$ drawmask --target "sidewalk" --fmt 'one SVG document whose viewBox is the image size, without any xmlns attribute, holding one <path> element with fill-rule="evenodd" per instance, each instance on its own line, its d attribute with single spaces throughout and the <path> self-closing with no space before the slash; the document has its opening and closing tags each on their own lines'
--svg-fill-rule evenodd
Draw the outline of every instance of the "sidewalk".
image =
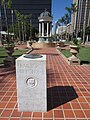
<svg viewBox="0 0 90 120">
<path fill-rule="evenodd" d="M 17 102 L 16 85 L 15 70 L 11 70 L 10 68 L 0 68 L 0 120 L 90 120 L 90 66 L 72 66 L 68 65 L 65 61 L 58 53 L 55 48 L 50 48 L 46 49 L 38 49 L 33 51 L 32 53 L 37 53 L 46 54 L 47 56 L 47 78 L 48 98 L 48 112 L 44 113 L 38 112 L 18 112 L 17 107 Z"/>
</svg>

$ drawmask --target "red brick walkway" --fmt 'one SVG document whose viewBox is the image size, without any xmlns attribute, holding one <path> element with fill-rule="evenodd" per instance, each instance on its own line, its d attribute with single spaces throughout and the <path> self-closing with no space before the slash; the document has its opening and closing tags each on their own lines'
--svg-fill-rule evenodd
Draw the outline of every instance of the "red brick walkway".
<svg viewBox="0 0 90 120">
<path fill-rule="evenodd" d="M 53 47 L 48 49 L 41 49 L 33 51 L 33 53 L 39 53 L 46 54 L 47 56 L 47 70 L 48 96 L 48 112 L 44 113 L 38 112 L 18 112 L 17 108 L 17 104 L 16 85 L 15 70 L 8 68 L 0 68 L 0 120 L 90 120 L 90 66 L 71 66 L 67 64 L 64 60 Z"/>
</svg>

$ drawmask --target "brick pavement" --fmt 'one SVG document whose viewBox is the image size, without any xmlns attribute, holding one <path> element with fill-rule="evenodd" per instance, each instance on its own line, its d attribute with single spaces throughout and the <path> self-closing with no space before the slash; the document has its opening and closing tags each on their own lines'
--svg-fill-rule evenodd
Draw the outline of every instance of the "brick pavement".
<svg viewBox="0 0 90 120">
<path fill-rule="evenodd" d="M 55 48 L 49 48 L 47 49 L 38 49 L 33 51 L 32 53 L 37 53 L 46 54 L 47 56 L 47 77 L 48 105 L 48 112 L 42 113 L 44 112 L 18 112 L 17 107 L 17 103 L 16 84 L 15 69 L 7 68 L 0 67 L 0 120 L 90 120 L 90 66 L 71 66 L 67 64 L 64 60 L 58 53 Z"/>
</svg>

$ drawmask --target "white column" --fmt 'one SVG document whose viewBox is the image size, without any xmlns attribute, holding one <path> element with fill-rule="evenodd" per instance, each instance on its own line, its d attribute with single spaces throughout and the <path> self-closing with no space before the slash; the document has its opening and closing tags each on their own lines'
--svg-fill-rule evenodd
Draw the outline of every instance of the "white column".
<svg viewBox="0 0 90 120">
<path fill-rule="evenodd" d="M 39 36 L 41 36 L 41 23 L 39 23 Z"/>
<path fill-rule="evenodd" d="M 49 30 L 49 23 L 47 23 L 47 36 L 48 38 Z"/>
<path fill-rule="evenodd" d="M 42 38 L 44 35 L 44 23 L 42 21 Z"/>
<path fill-rule="evenodd" d="M 50 38 L 52 34 L 52 23 L 50 23 Z"/>
</svg>

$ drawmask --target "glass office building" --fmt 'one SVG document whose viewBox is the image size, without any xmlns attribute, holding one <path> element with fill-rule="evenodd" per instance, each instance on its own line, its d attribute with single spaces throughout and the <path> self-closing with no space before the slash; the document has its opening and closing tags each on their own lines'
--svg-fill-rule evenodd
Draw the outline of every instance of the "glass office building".
<svg viewBox="0 0 90 120">
<path fill-rule="evenodd" d="M 12 0 L 12 9 L 15 9 L 19 11 L 20 13 L 25 15 L 32 14 L 31 20 L 33 27 L 36 27 L 34 28 L 38 29 L 38 17 L 40 16 L 40 12 L 41 14 L 46 8 L 51 14 L 51 10 L 52 0 Z M 1 7 L 1 14 L 2 26 L 2 30 L 6 30 L 5 18 L 4 13 L 3 7 Z M 12 24 L 12 17 L 11 10 L 7 10 L 8 19 L 8 23 L 9 25 Z M 14 19 L 15 22 L 15 13 L 13 17 Z"/>
</svg>

